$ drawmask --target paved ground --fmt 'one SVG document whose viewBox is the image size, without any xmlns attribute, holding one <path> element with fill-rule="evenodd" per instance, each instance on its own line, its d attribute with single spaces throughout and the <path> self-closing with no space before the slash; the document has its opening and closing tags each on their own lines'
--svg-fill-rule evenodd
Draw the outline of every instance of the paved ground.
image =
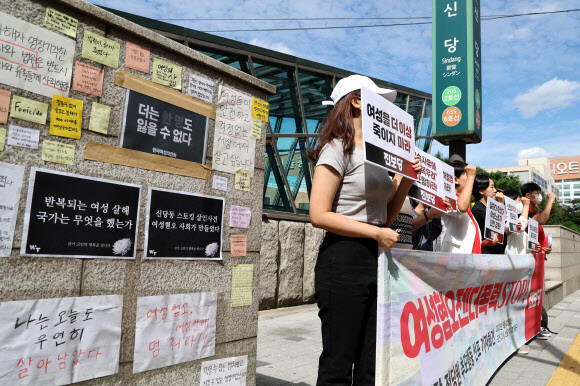
<svg viewBox="0 0 580 386">
<path fill-rule="evenodd" d="M 316 305 L 307 305 L 260 312 L 258 340 L 257 385 L 269 386 L 286 385 L 315 385 L 319 353 L 321 349 L 320 326 Z M 569 350 L 574 340 L 580 332 L 580 290 L 563 299 L 549 311 L 549 327 L 558 334 L 544 341 L 535 339 L 531 343 L 530 353 L 526 355 L 513 354 L 497 372 L 489 384 L 494 385 L 527 386 L 546 385 Z M 565 362 L 570 369 L 573 365 L 576 369 L 574 375 L 576 384 L 580 384 L 580 365 L 577 361 L 578 356 L 570 354 Z"/>
</svg>

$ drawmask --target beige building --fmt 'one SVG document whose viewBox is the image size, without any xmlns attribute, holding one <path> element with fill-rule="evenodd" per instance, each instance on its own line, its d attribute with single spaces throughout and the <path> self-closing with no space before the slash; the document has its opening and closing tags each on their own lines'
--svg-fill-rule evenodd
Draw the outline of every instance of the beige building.
<svg viewBox="0 0 580 386">
<path fill-rule="evenodd" d="M 559 190 L 559 200 L 565 204 L 570 204 L 574 200 L 580 200 L 580 156 L 572 156 L 570 157 L 564 157 L 550 158 L 549 160 L 551 164 L 551 171 Z"/>
<path fill-rule="evenodd" d="M 537 158 L 520 159 L 517 166 L 513 166 L 497 168 L 486 169 L 486 171 L 491 172 L 499 171 L 507 175 L 508 174 L 518 176 L 522 183 L 533 182 L 537 183 L 545 192 L 553 192 L 559 195 L 559 191 L 558 186 L 552 176 L 551 164 L 549 159 L 545 157 L 541 157 Z"/>
</svg>

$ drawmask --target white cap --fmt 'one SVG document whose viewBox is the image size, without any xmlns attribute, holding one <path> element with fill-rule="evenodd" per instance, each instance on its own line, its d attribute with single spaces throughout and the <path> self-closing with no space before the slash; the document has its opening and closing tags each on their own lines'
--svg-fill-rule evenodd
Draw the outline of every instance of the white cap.
<svg viewBox="0 0 580 386">
<path fill-rule="evenodd" d="M 352 75 L 340 80 L 333 89 L 331 96 L 332 101 L 323 101 L 322 105 L 334 105 L 343 97 L 353 91 L 358 90 L 363 86 L 382 96 L 391 102 L 395 100 L 397 93 L 395 90 L 382 88 L 378 87 L 370 78 L 360 75 Z"/>
</svg>

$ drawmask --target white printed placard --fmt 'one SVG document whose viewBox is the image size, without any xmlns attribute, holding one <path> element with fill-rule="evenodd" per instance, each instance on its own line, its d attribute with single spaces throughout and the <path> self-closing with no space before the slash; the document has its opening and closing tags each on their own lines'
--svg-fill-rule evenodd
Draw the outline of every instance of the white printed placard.
<svg viewBox="0 0 580 386">
<path fill-rule="evenodd" d="M 444 213 L 448 210 L 444 202 L 445 194 L 441 161 L 435 157 L 415 147 L 415 154 L 420 158 L 422 166 L 422 170 L 418 177 L 417 181 L 413 184 L 416 186 L 409 191 L 409 196 L 423 203 Z"/>
<path fill-rule="evenodd" d="M 225 177 L 216 175 L 213 175 L 212 184 L 212 188 L 216 190 L 218 190 L 227 191 L 228 181 L 229 180 Z"/>
<path fill-rule="evenodd" d="M 215 354 L 217 302 L 217 292 L 205 292 L 201 293 L 194 293 L 141 297 L 137 298 L 137 309 L 133 373 L 137 373 L 190 361 L 211 356 Z"/>
<path fill-rule="evenodd" d="M 200 386 L 211 386 L 215 385 L 230 386 L 245 386 L 246 382 L 248 355 L 226 358 L 209 361 L 203 361 L 201 367 Z"/>
<path fill-rule="evenodd" d="M 492 240 L 495 235 L 497 234 L 500 244 L 503 244 L 503 242 L 505 227 L 506 210 L 504 204 L 500 203 L 489 196 L 487 199 L 486 211 L 485 228 L 483 237 L 486 239 Z"/>
<path fill-rule="evenodd" d="M 48 97 L 53 95 L 68 96 L 70 87 L 75 47 L 75 41 L 69 38 L 14 17 L 0 11 L 0 19 L 2 27 L 2 44 L 3 48 L 0 52 L 0 83 L 29 91 Z"/>
<path fill-rule="evenodd" d="M 518 217 L 517 213 L 516 202 L 509 197 L 505 196 L 504 199 L 505 201 L 506 215 L 508 230 L 509 232 L 513 233 L 517 232 Z"/>
<path fill-rule="evenodd" d="M 74 383 L 118 373 L 123 299 L 122 295 L 97 296 L 60 298 L 4 302 L 0 303 L 0 383 L 16 385 L 46 384 L 59 385 Z"/>
<path fill-rule="evenodd" d="M 25 169 L 23 166 L 0 162 L 0 257 L 9 257 L 11 253 L 14 233 L 20 198 Z"/>
<path fill-rule="evenodd" d="M 361 104 L 364 152 L 366 161 L 407 177 L 417 181 L 417 173 L 412 169 L 415 153 L 414 125 L 412 116 L 383 97 L 362 86 L 361 94 L 362 98 Z"/>
<path fill-rule="evenodd" d="M 22 147 L 32 149 L 38 149 L 40 135 L 40 131 L 35 129 L 26 128 L 14 125 L 9 125 L 9 129 L 8 133 L 7 142 L 8 145 Z"/>
<path fill-rule="evenodd" d="M 216 114 L 212 165 L 212 169 L 233 174 L 239 169 L 247 170 L 251 172 L 253 177 L 256 139 L 251 136 L 252 122 L 251 110 L 252 106 L 252 98 L 235 90 L 220 85 Z"/>
<path fill-rule="evenodd" d="M 209 103 L 213 103 L 214 86 L 214 82 L 204 77 L 193 74 L 190 74 L 189 79 L 188 94 L 193 97 Z"/>
<path fill-rule="evenodd" d="M 442 168 L 443 180 L 443 186 L 446 198 L 448 198 L 450 202 L 452 209 L 455 210 L 457 209 L 457 197 L 455 189 L 455 181 L 454 168 L 441 160 L 440 162 Z"/>
<path fill-rule="evenodd" d="M 528 222 L 528 249 L 533 250 L 535 250 L 536 246 L 536 242 L 537 244 L 539 240 L 539 225 L 538 221 L 533 219 L 529 219 Z"/>
</svg>

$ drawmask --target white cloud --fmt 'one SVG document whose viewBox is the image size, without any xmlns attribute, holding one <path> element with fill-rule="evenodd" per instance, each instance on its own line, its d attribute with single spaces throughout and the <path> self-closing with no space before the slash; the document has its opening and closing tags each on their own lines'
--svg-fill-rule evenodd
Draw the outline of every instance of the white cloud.
<svg viewBox="0 0 580 386">
<path fill-rule="evenodd" d="M 517 158 L 520 159 L 533 158 L 544 157 L 548 157 L 548 153 L 544 148 L 540 147 L 531 147 L 533 148 L 524 149 L 518 152 Z"/>
<path fill-rule="evenodd" d="M 521 115 L 525 118 L 529 118 L 533 117 L 543 110 L 547 110 L 566 107 L 571 105 L 574 100 L 578 99 L 580 95 L 576 92 L 580 87 L 580 82 L 559 79 L 556 77 L 538 86 L 534 87 L 523 93 L 516 96 L 514 101 Z"/>
<path fill-rule="evenodd" d="M 248 43 L 254 45 L 273 50 L 279 52 L 284 53 L 295 56 L 296 54 L 292 49 L 285 44 L 281 42 L 271 42 L 256 38 L 253 39 Z"/>
</svg>

